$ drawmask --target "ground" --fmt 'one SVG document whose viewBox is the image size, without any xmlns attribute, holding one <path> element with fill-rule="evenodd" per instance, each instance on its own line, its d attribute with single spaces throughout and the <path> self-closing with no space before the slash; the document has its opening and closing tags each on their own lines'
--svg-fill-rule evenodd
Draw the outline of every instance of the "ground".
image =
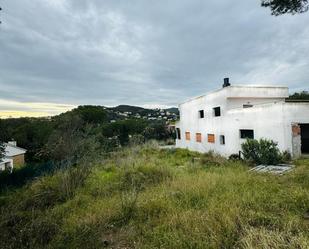
<svg viewBox="0 0 309 249">
<path fill-rule="evenodd" d="M 292 248 L 309 248 L 309 159 L 302 159 L 295 162 L 296 166 L 294 171 L 281 176 L 248 172 L 249 165 L 238 161 L 230 161 L 210 153 L 201 154 L 179 149 L 161 149 L 155 145 L 147 145 L 140 147 L 127 148 L 113 154 L 90 168 L 83 166 L 57 172 L 50 176 L 41 177 L 18 189 L 3 191 L 1 198 L 0 248 L 175 248 Z"/>
</svg>

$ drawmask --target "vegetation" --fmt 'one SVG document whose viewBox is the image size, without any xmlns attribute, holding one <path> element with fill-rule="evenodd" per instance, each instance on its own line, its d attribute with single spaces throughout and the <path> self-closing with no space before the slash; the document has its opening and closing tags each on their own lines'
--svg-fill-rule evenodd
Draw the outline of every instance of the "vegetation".
<svg viewBox="0 0 309 249">
<path fill-rule="evenodd" d="M 271 165 L 275 165 L 281 162 L 283 162 L 283 160 L 288 158 L 285 151 L 284 155 L 283 153 L 282 155 L 277 146 L 277 143 L 271 140 L 265 139 L 258 139 L 260 140 L 252 139 L 247 139 L 242 145 L 242 154 L 244 158 L 245 159 L 253 163 L 258 164 Z"/>
<path fill-rule="evenodd" d="M 295 161 L 296 167 L 294 171 L 282 176 L 248 172 L 248 166 L 243 162 L 235 160 L 227 160 L 212 153 L 201 154 L 180 149 L 162 150 L 154 143 L 145 145 L 126 147 L 92 163 L 82 162 L 73 166 L 56 169 L 50 174 L 38 176 L 23 186 L 3 190 L 0 199 L 0 248 L 150 248 L 297 248 L 306 249 L 309 244 L 309 224 L 306 218 L 309 210 L 309 160 Z"/>
<path fill-rule="evenodd" d="M 307 91 L 304 91 L 300 92 L 299 93 L 297 92 L 289 96 L 289 99 L 294 100 L 309 100 L 309 92 Z"/>
<path fill-rule="evenodd" d="M 288 13 L 292 14 L 301 13 L 308 11 L 309 7 L 309 1 L 307 0 L 262 0 L 262 6 L 270 8 L 271 10 L 272 15 L 280 15 Z"/>
<path fill-rule="evenodd" d="M 120 106 L 113 108 L 107 108 L 100 106 L 80 106 L 70 111 L 51 118 L 30 118 L 8 119 L 0 120 L 0 141 L 8 141 L 12 139 L 16 140 L 19 146 L 27 149 L 26 159 L 28 163 L 54 161 L 69 160 L 73 163 L 84 157 L 85 153 L 94 155 L 99 152 L 108 152 L 128 144 L 130 137 L 137 135 L 141 135 L 144 141 L 152 139 L 167 140 L 175 135 L 168 130 L 165 121 L 161 120 L 147 120 L 134 118 L 134 116 L 130 118 L 118 114 L 119 111 L 124 111 L 132 113 L 140 112 L 144 115 L 151 114 L 156 111 L 138 107 L 124 106 Z M 178 111 L 173 109 L 172 111 Z"/>
</svg>

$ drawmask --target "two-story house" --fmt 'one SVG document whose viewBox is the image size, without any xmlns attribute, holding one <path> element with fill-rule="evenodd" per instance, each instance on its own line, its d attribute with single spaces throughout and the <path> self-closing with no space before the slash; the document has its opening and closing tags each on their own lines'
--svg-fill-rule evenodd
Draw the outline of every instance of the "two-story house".
<svg viewBox="0 0 309 249">
<path fill-rule="evenodd" d="M 180 120 L 176 125 L 176 147 L 185 148 L 196 151 L 206 152 L 211 150 L 222 155 L 227 156 L 237 153 L 241 150 L 241 144 L 248 138 L 265 138 L 270 139 L 278 143 L 278 146 L 281 151 L 289 151 L 295 158 L 305 153 L 309 153 L 309 102 L 289 101 L 285 98 L 289 97 L 288 87 L 272 86 L 231 85 L 226 77 L 222 88 L 199 97 L 193 98 L 179 105 L 180 116 Z"/>
</svg>

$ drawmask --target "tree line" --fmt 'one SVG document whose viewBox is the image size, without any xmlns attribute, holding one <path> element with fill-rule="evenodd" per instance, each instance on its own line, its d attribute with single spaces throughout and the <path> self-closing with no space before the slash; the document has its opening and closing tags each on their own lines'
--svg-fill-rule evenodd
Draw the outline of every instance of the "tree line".
<svg viewBox="0 0 309 249">
<path fill-rule="evenodd" d="M 81 106 L 73 110 L 48 119 L 46 118 L 30 118 L 0 119 L 0 141 L 16 140 L 19 146 L 27 149 L 27 153 L 26 158 L 27 162 L 39 162 L 69 160 L 74 163 L 87 156 L 92 156 L 98 153 L 103 153 L 112 151 L 120 147 L 125 146 L 131 143 L 141 143 L 147 140 L 153 139 L 160 140 L 167 140 L 175 135 L 167 129 L 165 122 L 161 121 L 151 121 L 140 119 L 117 120 L 111 124 L 107 111 L 102 106 Z"/>
</svg>

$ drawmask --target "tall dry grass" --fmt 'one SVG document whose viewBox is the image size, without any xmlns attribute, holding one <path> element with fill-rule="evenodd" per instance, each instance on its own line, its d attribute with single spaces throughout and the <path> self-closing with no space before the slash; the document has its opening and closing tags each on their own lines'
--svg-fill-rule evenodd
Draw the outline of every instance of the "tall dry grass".
<svg viewBox="0 0 309 249">
<path fill-rule="evenodd" d="M 248 172 L 248 166 L 239 161 L 229 161 L 213 153 L 201 154 L 184 150 L 161 150 L 156 143 L 122 149 L 113 154 L 87 172 L 82 171 L 82 166 L 66 171 L 58 171 L 54 175 L 42 177 L 20 189 L 2 194 L 0 201 L 1 218 L 0 223 L 0 248 L 167 248 L 240 248 L 244 249 L 259 248 L 308 248 L 309 238 L 309 223 L 305 216 L 309 208 L 309 159 L 298 160 L 294 171 L 282 176 Z"/>
</svg>

